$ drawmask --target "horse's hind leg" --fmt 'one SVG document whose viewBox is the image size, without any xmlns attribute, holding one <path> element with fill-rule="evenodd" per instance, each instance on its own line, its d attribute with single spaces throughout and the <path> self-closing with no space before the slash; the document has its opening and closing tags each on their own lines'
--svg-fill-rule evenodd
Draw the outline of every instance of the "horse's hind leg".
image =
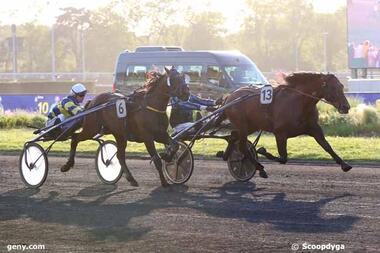
<svg viewBox="0 0 380 253">
<path fill-rule="evenodd" d="M 280 156 L 281 157 L 277 157 L 268 152 L 267 151 L 264 147 L 259 147 L 261 148 L 257 149 L 257 153 L 263 155 L 268 159 L 271 160 L 284 164 L 287 162 L 287 137 L 282 135 L 275 135 L 277 146 L 278 152 Z"/>
<path fill-rule="evenodd" d="M 125 161 L 125 151 L 127 144 L 126 140 L 122 137 L 124 136 L 116 136 L 114 135 L 117 145 L 117 157 L 122 168 L 126 176 L 127 181 L 130 182 L 131 185 L 137 187 L 138 185 L 137 181 L 135 180 L 128 168 Z"/>
<path fill-rule="evenodd" d="M 67 162 L 61 168 L 61 172 L 66 172 L 71 169 L 74 165 L 75 161 L 75 156 L 77 147 L 79 142 L 91 139 L 98 131 L 95 129 L 91 131 L 85 131 L 84 132 L 85 128 L 83 128 L 82 132 L 78 133 L 74 133 L 71 138 L 71 145 L 69 158 Z"/>
<path fill-rule="evenodd" d="M 279 163 L 284 164 L 287 162 L 287 137 L 284 135 L 275 135 L 277 146 L 278 152 L 280 156 L 277 160 Z"/>
<path fill-rule="evenodd" d="M 326 152 L 328 152 L 336 162 L 336 163 L 341 165 L 341 169 L 345 172 L 349 171 L 352 167 L 341 159 L 334 151 L 330 145 L 325 138 L 322 130 L 320 126 L 318 125 L 314 127 L 312 132 L 310 134 Z"/>
<path fill-rule="evenodd" d="M 259 163 L 256 159 L 251 153 L 248 149 L 247 144 L 247 135 L 242 135 L 240 132 L 239 135 L 239 146 L 240 152 L 242 152 L 245 158 L 248 158 L 259 171 L 259 173 L 260 177 L 264 178 L 268 178 L 268 176 L 265 170 L 264 169 L 263 165 Z"/>
<path fill-rule="evenodd" d="M 264 147 L 259 147 L 261 148 L 257 149 L 257 153 L 262 155 L 266 157 L 266 158 L 270 160 L 277 161 L 279 160 L 279 158 L 273 155 L 267 151 Z"/>
<path fill-rule="evenodd" d="M 69 158 L 67 162 L 60 168 L 61 172 L 66 172 L 71 169 L 74 165 L 75 161 L 75 157 L 77 146 L 79 142 L 77 137 L 78 137 L 79 134 L 76 134 L 74 133 L 71 138 L 70 151 Z"/>
</svg>

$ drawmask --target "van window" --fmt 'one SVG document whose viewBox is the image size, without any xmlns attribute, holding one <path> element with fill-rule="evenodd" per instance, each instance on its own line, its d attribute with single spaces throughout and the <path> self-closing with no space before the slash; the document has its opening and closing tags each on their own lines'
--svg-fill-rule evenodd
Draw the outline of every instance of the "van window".
<svg viewBox="0 0 380 253">
<path fill-rule="evenodd" d="M 179 65 L 175 66 L 178 72 L 186 74 L 190 77 L 190 84 L 193 83 L 200 83 L 201 81 L 202 65 Z"/>
<path fill-rule="evenodd" d="M 208 65 L 206 74 L 207 80 L 208 82 L 214 85 L 215 85 L 219 86 L 219 82 L 222 75 L 221 71 L 219 66 L 209 66 Z"/>
<path fill-rule="evenodd" d="M 249 65 L 238 65 L 236 66 L 224 66 L 225 71 L 233 82 L 239 84 L 263 84 L 267 82 L 265 80 L 261 73 L 256 70 L 253 66 Z"/>
<path fill-rule="evenodd" d="M 147 66 L 141 65 L 128 65 L 125 74 L 126 75 L 125 78 L 126 85 L 142 85 L 146 80 Z"/>
</svg>

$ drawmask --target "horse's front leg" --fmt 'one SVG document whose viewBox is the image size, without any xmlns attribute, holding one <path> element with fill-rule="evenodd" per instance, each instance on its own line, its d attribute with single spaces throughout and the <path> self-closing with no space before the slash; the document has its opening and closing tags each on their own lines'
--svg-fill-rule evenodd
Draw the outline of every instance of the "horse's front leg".
<svg viewBox="0 0 380 253">
<path fill-rule="evenodd" d="M 310 132 L 310 134 L 318 143 L 324 150 L 330 154 L 332 158 L 336 161 L 336 163 L 341 165 L 341 167 L 344 172 L 348 172 L 352 167 L 341 159 L 334 151 L 330 145 L 325 138 L 322 128 L 318 125 L 315 125 Z"/>
<path fill-rule="evenodd" d="M 125 161 L 125 151 L 127 144 L 126 139 L 124 135 L 120 135 L 114 134 L 115 139 L 117 144 L 117 158 L 125 174 L 125 176 L 128 182 L 133 186 L 137 187 L 138 185 L 137 181 L 134 178 L 129 170 Z"/>
<path fill-rule="evenodd" d="M 159 156 L 155 147 L 153 139 L 148 139 L 150 140 L 145 140 L 144 143 L 148 152 L 149 152 L 150 156 L 151 156 L 156 168 L 158 171 L 161 182 L 161 185 L 164 187 L 169 186 L 164 176 L 162 168 L 162 162 L 160 156 Z"/>
</svg>

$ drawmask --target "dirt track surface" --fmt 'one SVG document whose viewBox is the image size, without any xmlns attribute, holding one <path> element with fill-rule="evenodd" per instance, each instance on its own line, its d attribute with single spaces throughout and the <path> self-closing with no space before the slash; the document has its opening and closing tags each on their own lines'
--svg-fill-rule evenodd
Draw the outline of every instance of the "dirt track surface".
<svg viewBox="0 0 380 253">
<path fill-rule="evenodd" d="M 1 156 L 0 161 L 0 252 L 7 252 L 7 244 L 45 244 L 46 250 L 30 250 L 24 252 L 292 252 L 291 245 L 297 243 L 300 248 L 297 252 L 321 252 L 309 250 L 301 250 L 305 242 L 311 244 L 344 244 L 345 249 L 339 252 L 380 252 L 380 168 L 356 167 L 349 173 L 343 173 L 338 166 L 289 165 L 265 164 L 270 179 L 262 179 L 255 176 L 249 183 L 236 183 L 229 174 L 226 163 L 216 161 L 196 161 L 193 176 L 185 186 L 160 187 L 157 172 L 147 160 L 127 160 L 128 164 L 140 186 L 136 188 L 128 185 L 124 177 L 114 186 L 103 185 L 97 177 L 93 159 L 78 158 L 76 167 L 65 174 L 59 172 L 59 167 L 66 161 L 62 158 L 49 158 L 50 168 L 47 180 L 39 190 L 29 190 L 24 188 L 18 172 L 18 156 Z"/>
</svg>

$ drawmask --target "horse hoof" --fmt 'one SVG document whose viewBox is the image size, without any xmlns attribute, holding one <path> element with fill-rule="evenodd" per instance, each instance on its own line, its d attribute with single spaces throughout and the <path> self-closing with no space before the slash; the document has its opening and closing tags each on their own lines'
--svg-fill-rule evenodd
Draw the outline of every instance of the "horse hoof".
<svg viewBox="0 0 380 253">
<path fill-rule="evenodd" d="M 345 172 L 347 172 L 352 169 L 352 168 L 353 167 L 348 164 L 344 162 L 341 164 L 341 169 Z"/>
<path fill-rule="evenodd" d="M 264 147 L 260 147 L 259 150 L 258 148 L 256 152 L 259 154 L 262 154 L 263 155 L 267 153 L 266 149 Z"/>
<path fill-rule="evenodd" d="M 165 181 L 161 181 L 162 188 L 163 187 L 167 187 L 171 185 Z"/>
<path fill-rule="evenodd" d="M 264 166 L 262 164 L 258 163 L 257 163 L 255 167 L 256 167 L 256 169 L 260 171 L 264 171 Z"/>
<path fill-rule="evenodd" d="M 138 187 L 139 186 L 137 181 L 133 180 L 129 181 L 130 185 L 134 187 Z"/>
<path fill-rule="evenodd" d="M 129 182 L 131 186 L 138 187 L 138 183 L 137 182 L 133 177 L 134 176 L 126 176 L 127 181 Z"/>
<path fill-rule="evenodd" d="M 173 155 L 169 155 L 165 153 L 160 153 L 160 155 L 161 159 L 162 159 L 166 162 L 168 163 L 172 161 L 174 154 Z"/>
<path fill-rule="evenodd" d="M 69 165 L 66 164 L 62 166 L 60 170 L 62 171 L 60 172 L 65 172 L 69 171 L 72 167 L 73 166 Z"/>
<path fill-rule="evenodd" d="M 268 176 L 266 172 L 264 171 L 266 170 L 260 170 L 259 172 L 259 176 L 262 178 L 268 178 Z"/>
</svg>

